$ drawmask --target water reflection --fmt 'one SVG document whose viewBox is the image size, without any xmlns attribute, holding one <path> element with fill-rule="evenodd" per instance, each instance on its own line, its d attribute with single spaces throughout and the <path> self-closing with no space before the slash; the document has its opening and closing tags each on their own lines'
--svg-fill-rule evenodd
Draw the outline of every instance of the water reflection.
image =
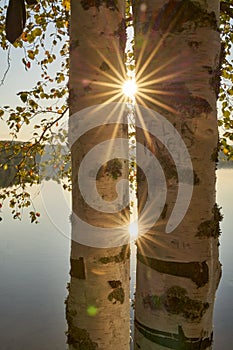
<svg viewBox="0 0 233 350">
<path fill-rule="evenodd" d="M 66 286 L 68 279 L 70 242 L 58 232 L 47 216 L 40 196 L 35 195 L 40 191 L 40 186 L 35 186 L 31 191 L 34 199 L 34 203 L 41 214 L 41 222 L 37 225 L 32 225 L 28 219 L 28 214 L 26 210 L 21 222 L 12 219 L 11 211 L 4 208 L 3 219 L 0 225 L 0 319 L 0 350 L 6 350 L 66 350 L 66 338 L 64 332 L 68 328 L 65 320 L 64 301 L 67 294 Z M 56 193 L 50 185 L 50 194 L 54 197 Z M 68 220 L 65 228 L 69 230 Z"/>
<path fill-rule="evenodd" d="M 1 314 L 0 329 L 1 349 L 6 350 L 63 350 L 67 349 L 65 332 L 67 327 L 64 304 L 67 294 L 66 285 L 69 278 L 69 271 L 70 241 L 61 235 L 46 215 L 41 199 L 37 197 L 35 201 L 42 218 L 39 225 L 31 225 L 28 221 L 26 212 L 22 223 L 11 219 L 11 213 L 4 210 L 4 219 L 0 225 L 0 309 Z M 219 206 L 223 206 L 224 218 L 222 225 L 222 234 L 220 240 L 220 260 L 223 265 L 223 274 L 216 298 L 214 312 L 214 337 L 213 350 L 230 350 L 233 316 L 233 304 L 232 300 L 233 290 L 232 278 L 233 274 L 232 253 L 233 247 L 232 224 L 232 178 L 233 174 L 232 170 L 220 169 L 217 174 L 218 182 L 217 194 Z M 172 315 L 166 319 L 162 317 L 162 310 L 159 310 L 158 317 L 159 333 L 151 334 L 157 339 L 156 350 L 165 350 L 164 342 L 170 341 L 169 346 L 178 346 L 179 340 L 183 337 L 188 338 L 185 329 L 181 330 L 177 321 L 182 316 Z M 59 185 L 48 183 L 47 193 L 54 199 L 51 206 L 55 206 Z M 203 324 L 209 322 L 212 328 L 212 320 L 208 321 L 207 312 L 210 313 L 212 305 L 204 313 L 201 323 L 193 322 L 187 322 L 190 327 L 199 327 Z M 89 319 L 96 320 L 95 315 L 96 307 L 95 303 L 87 309 Z M 76 308 L 80 298 L 73 287 L 72 296 L 72 302 Z M 54 217 L 63 217 L 63 212 L 59 209 L 54 207 Z M 68 219 L 63 221 L 63 228 L 67 234 L 70 230 Z M 156 295 L 163 300 L 167 300 L 169 295 L 161 291 Z M 131 285 L 134 286 L 135 274 L 135 266 L 131 278 Z M 106 295 L 110 294 L 113 290 L 109 284 L 106 288 Z M 148 299 L 144 299 L 147 307 L 152 302 Z M 187 349 L 192 349 L 191 345 L 187 343 Z M 119 330 L 123 328 L 121 320 Z M 161 333 L 161 325 L 164 325 L 164 329 Z M 80 323 L 80 329 L 85 327 Z M 106 312 L 110 312 L 106 306 Z M 112 350 L 111 345 L 107 349 Z M 176 348 L 182 350 L 182 346 Z M 148 335 L 150 330 L 146 329 Z"/>
</svg>

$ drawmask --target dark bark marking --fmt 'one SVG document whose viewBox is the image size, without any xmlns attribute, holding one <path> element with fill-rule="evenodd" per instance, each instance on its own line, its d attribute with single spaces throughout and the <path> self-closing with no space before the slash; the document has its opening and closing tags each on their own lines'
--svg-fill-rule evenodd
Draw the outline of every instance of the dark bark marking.
<svg viewBox="0 0 233 350">
<path fill-rule="evenodd" d="M 197 49 L 198 49 L 201 43 L 202 42 L 196 41 L 189 41 L 188 44 L 188 46 L 196 50 Z"/>
<path fill-rule="evenodd" d="M 120 304 L 123 304 L 125 299 L 125 295 L 124 290 L 121 286 L 120 288 L 115 288 L 108 296 L 108 300 L 114 304 L 117 304 L 117 302 L 120 302 Z"/>
<path fill-rule="evenodd" d="M 183 82 L 175 82 L 177 83 L 165 84 L 167 85 L 161 84 L 157 84 L 156 88 L 163 92 L 165 97 L 161 96 L 160 98 L 161 102 L 165 103 L 166 105 L 171 106 L 181 115 L 185 118 L 187 116 L 191 123 L 191 118 L 196 118 L 202 115 L 202 113 L 208 114 L 212 112 L 213 110 L 211 106 L 207 100 L 198 96 L 194 96 Z M 186 132 L 189 131 L 189 138 L 192 135 L 192 131 L 189 127 L 189 130 L 187 129 L 187 125 L 181 125 L 181 132 L 186 130 Z M 157 110 L 161 112 L 167 114 L 171 114 L 158 106 Z"/>
<path fill-rule="evenodd" d="M 130 252 L 129 245 L 124 245 L 121 250 L 119 254 L 114 256 L 110 256 L 102 257 L 99 259 L 99 262 L 103 264 L 114 263 L 120 263 L 126 261 L 130 256 Z"/>
<path fill-rule="evenodd" d="M 109 10 L 113 11 L 117 10 L 118 12 L 119 10 L 117 6 L 118 2 L 117 0 L 81 0 L 81 4 L 84 10 L 88 10 L 92 7 L 96 7 L 98 10 L 99 12 L 99 8 L 102 6 L 106 6 Z"/>
<path fill-rule="evenodd" d="M 222 209 L 220 208 L 219 208 L 217 204 L 215 204 L 213 209 L 212 210 L 213 215 L 211 219 L 203 222 L 198 226 L 198 231 L 196 235 L 197 236 L 201 238 L 205 238 L 205 237 L 209 238 L 210 237 L 217 238 L 219 237 L 221 232 L 220 227 L 220 221 L 222 221 L 223 217 L 223 216 L 220 211 Z"/>
<path fill-rule="evenodd" d="M 185 142 L 186 140 L 186 144 L 188 140 L 189 142 L 191 147 L 194 143 L 194 138 L 195 140 L 194 133 L 194 132 L 188 124 L 188 122 L 183 121 L 181 124 L 181 133 L 183 136 Z"/>
<path fill-rule="evenodd" d="M 195 171 L 193 171 L 193 179 L 194 185 L 199 185 L 200 183 L 200 179 Z"/>
<path fill-rule="evenodd" d="M 187 296 L 187 291 L 183 288 L 179 286 L 171 286 L 166 292 L 166 293 L 161 296 L 153 295 L 147 295 L 143 300 L 144 307 L 148 307 L 152 310 L 156 310 L 165 309 L 169 313 L 178 315 L 179 313 L 188 320 L 191 321 L 200 321 L 206 311 L 209 307 L 209 303 L 204 301 L 204 303 L 200 300 L 196 300 L 192 299 Z"/>
<path fill-rule="evenodd" d="M 106 175 L 111 177 L 116 180 L 120 177 L 122 176 L 122 164 L 120 160 L 116 158 L 115 159 L 109 160 L 105 165 L 101 166 L 101 167 L 98 172 L 96 178 L 97 180 L 101 179 L 106 173 Z"/>
<path fill-rule="evenodd" d="M 100 66 L 100 68 L 102 71 L 106 71 L 110 70 L 110 68 L 108 64 L 104 61 L 103 61 Z"/>
<path fill-rule="evenodd" d="M 122 176 L 122 164 L 120 160 L 116 158 L 115 159 L 109 160 L 106 165 L 104 171 L 107 175 L 111 176 L 113 179 L 117 179 L 117 178 Z"/>
<path fill-rule="evenodd" d="M 109 284 L 112 289 L 116 288 L 121 287 L 122 284 L 121 281 L 117 280 L 112 280 L 114 281 L 108 281 Z"/>
<path fill-rule="evenodd" d="M 120 280 L 111 280 L 113 281 L 108 281 L 109 284 L 112 289 L 114 289 L 108 296 L 108 300 L 114 304 L 115 304 L 119 301 L 122 305 L 123 304 L 125 299 L 125 295 L 124 291 L 122 287 L 122 284 Z"/>
<path fill-rule="evenodd" d="M 71 268 L 70 273 L 71 276 L 80 279 L 86 279 L 85 266 L 84 259 L 85 258 L 81 257 L 78 259 L 72 259 L 70 260 L 71 264 Z"/>
<path fill-rule="evenodd" d="M 70 43 L 70 51 L 74 50 L 75 49 L 80 46 L 80 44 L 79 39 L 75 39 L 77 40 L 72 40 Z"/>
<path fill-rule="evenodd" d="M 168 205 L 166 202 L 165 204 L 161 214 L 161 219 L 165 219 L 166 217 L 168 206 Z"/>
<path fill-rule="evenodd" d="M 201 262 L 182 262 L 166 261 L 148 257 L 142 255 L 138 253 L 136 258 L 142 263 L 150 267 L 158 272 L 170 275 L 182 277 L 191 279 L 198 287 L 203 287 L 209 280 L 209 271 L 207 263 L 205 261 Z"/>
<path fill-rule="evenodd" d="M 70 304 L 69 295 L 68 297 L 65 301 L 66 307 L 66 318 L 68 326 L 68 331 L 66 332 L 67 338 L 67 344 L 72 345 L 73 348 L 80 350 L 94 350 L 98 349 L 98 344 L 92 341 L 88 332 L 86 329 L 79 328 L 75 326 L 74 327 L 73 321 L 74 317 L 78 316 L 77 315 L 77 311 L 70 308 Z"/>
<path fill-rule="evenodd" d="M 150 328 L 136 320 L 135 321 L 135 326 L 140 333 L 147 339 L 154 343 L 165 347 L 170 349 L 179 350 L 202 350 L 206 349 L 210 347 L 213 341 L 213 334 L 212 332 L 210 338 L 190 338 L 186 337 L 182 328 L 179 324 L 178 329 L 178 334 L 166 332 Z M 137 345 L 140 350 L 140 345 L 137 343 Z"/>
<path fill-rule="evenodd" d="M 213 153 L 211 155 L 211 161 L 215 162 L 217 164 L 219 160 L 218 157 L 219 159 L 219 147 L 218 145 L 215 149 L 214 147 Z"/>
<path fill-rule="evenodd" d="M 124 53 L 127 37 L 126 32 L 126 22 L 125 18 L 121 18 L 123 19 L 119 22 L 117 30 L 114 31 L 114 36 L 119 38 L 119 42 L 121 50 Z"/>
<path fill-rule="evenodd" d="M 78 100 L 79 96 L 79 94 L 78 96 L 73 88 L 70 88 L 69 90 L 69 94 L 67 102 L 69 106 L 73 103 L 74 103 Z"/>
<path fill-rule="evenodd" d="M 187 30 L 187 23 L 190 22 L 190 25 L 197 27 L 210 27 L 216 30 L 218 29 L 217 20 L 216 16 L 214 12 L 209 13 L 202 8 L 199 4 L 189 0 L 181 0 L 183 1 L 175 0 L 169 0 L 162 8 L 157 15 L 154 21 L 153 30 L 159 30 L 165 32 L 182 32 L 183 30 Z"/>
<path fill-rule="evenodd" d="M 97 343 L 92 341 L 88 332 L 86 329 L 79 328 L 71 324 L 70 324 L 68 329 L 67 336 L 67 344 L 74 346 L 72 347 L 79 350 L 95 350 L 99 348 Z"/>
<path fill-rule="evenodd" d="M 218 98 L 220 90 L 221 84 L 222 65 L 223 65 L 226 55 L 226 51 L 224 42 L 221 43 L 221 48 L 218 62 L 217 67 L 213 71 L 212 75 L 210 79 L 210 83 L 214 90 L 216 95 L 216 98 Z"/>
</svg>

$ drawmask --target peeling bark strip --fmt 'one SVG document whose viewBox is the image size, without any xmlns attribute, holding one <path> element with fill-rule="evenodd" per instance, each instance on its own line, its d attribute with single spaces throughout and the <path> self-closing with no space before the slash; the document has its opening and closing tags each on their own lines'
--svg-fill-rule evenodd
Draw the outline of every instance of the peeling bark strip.
<svg viewBox="0 0 233 350">
<path fill-rule="evenodd" d="M 207 263 L 205 261 L 200 263 L 198 262 L 180 262 L 166 261 L 148 257 L 142 255 L 138 253 L 137 258 L 140 262 L 161 273 L 187 278 L 191 279 L 198 287 L 203 287 L 209 280 L 209 271 Z"/>
<path fill-rule="evenodd" d="M 71 268 L 70 273 L 71 276 L 80 279 L 86 279 L 85 266 L 84 262 L 84 258 L 82 257 L 78 258 L 80 259 L 72 259 L 70 260 L 71 264 Z"/>
<path fill-rule="evenodd" d="M 135 320 L 135 326 L 142 335 L 149 340 L 154 343 L 165 347 L 170 349 L 181 350 L 202 350 L 206 349 L 212 345 L 213 339 L 213 333 L 210 338 L 190 338 L 186 337 L 181 326 L 178 326 L 178 334 L 170 333 L 161 331 L 154 329 L 148 327 Z M 140 346 L 136 344 L 136 345 L 140 350 Z"/>
</svg>

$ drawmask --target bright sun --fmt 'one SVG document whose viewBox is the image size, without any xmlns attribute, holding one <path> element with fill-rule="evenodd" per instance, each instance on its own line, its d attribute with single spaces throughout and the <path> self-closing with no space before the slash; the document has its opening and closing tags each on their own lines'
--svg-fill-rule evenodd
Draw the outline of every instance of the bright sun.
<svg viewBox="0 0 233 350">
<path fill-rule="evenodd" d="M 137 85 L 135 79 L 129 79 L 127 80 L 123 83 L 122 90 L 125 96 L 129 97 L 129 98 L 133 99 L 135 95 L 137 92 Z"/>
<path fill-rule="evenodd" d="M 129 231 L 131 239 L 137 239 L 138 237 L 138 222 L 136 221 L 132 222 L 129 225 Z"/>
</svg>

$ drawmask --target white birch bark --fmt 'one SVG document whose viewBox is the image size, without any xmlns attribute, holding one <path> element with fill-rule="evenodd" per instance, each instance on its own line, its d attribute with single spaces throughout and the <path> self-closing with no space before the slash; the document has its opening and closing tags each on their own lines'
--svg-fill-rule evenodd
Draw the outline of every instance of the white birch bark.
<svg viewBox="0 0 233 350">
<path fill-rule="evenodd" d="M 221 272 L 218 254 L 218 240 L 220 215 L 215 203 L 215 164 L 218 140 L 216 102 L 218 81 L 220 42 L 218 28 L 219 0 L 200 1 L 158 0 L 155 1 L 135 1 L 134 8 L 136 20 L 136 58 L 139 63 L 137 70 L 138 74 L 152 52 L 157 49 L 142 75 L 141 78 L 153 72 L 148 79 L 149 84 L 146 88 L 158 90 L 147 94 L 157 101 L 144 100 L 149 108 L 156 110 L 168 119 L 180 134 L 188 149 L 192 162 L 194 173 L 194 182 L 192 199 L 184 219 L 173 232 L 166 234 L 165 228 L 177 198 L 178 184 L 174 164 L 162 145 L 152 137 L 149 142 L 142 133 L 138 133 L 138 142 L 145 144 L 156 155 L 164 169 L 167 182 L 167 194 L 166 205 L 160 218 L 151 230 L 138 240 L 136 305 L 135 310 L 135 349 L 147 350 L 178 349 L 212 349 L 212 320 L 215 294 L 219 281 Z M 146 197 L 147 186 L 142 175 L 138 185 L 139 209 L 143 207 Z M 158 79 L 155 83 L 152 79 Z"/>
<path fill-rule="evenodd" d="M 66 303 L 66 312 L 68 327 L 67 333 L 69 349 L 99 349 L 104 350 L 129 349 L 129 245 L 124 245 L 111 248 L 96 248 L 78 243 L 72 240 L 71 247 L 71 278 L 69 288 L 69 293 Z M 116 70 L 121 71 L 124 58 L 124 18 L 125 6 L 124 1 L 100 2 L 72 0 L 71 5 L 70 75 L 69 88 L 70 93 L 69 102 L 71 119 L 77 111 L 106 102 L 111 95 L 100 95 L 112 90 L 112 87 L 94 84 L 98 82 L 113 83 L 108 74 L 116 77 Z M 88 151 L 103 141 L 116 137 L 127 138 L 127 129 L 121 125 L 105 125 L 101 127 L 90 130 L 73 143 L 71 151 L 72 155 L 72 199 L 73 213 L 88 224 L 95 226 L 111 228 L 128 219 L 128 208 L 116 214 L 103 213 L 90 207 L 82 197 L 78 182 L 78 173 L 80 164 Z M 127 163 L 121 160 L 115 174 L 105 167 L 101 168 L 96 181 L 97 189 L 104 200 L 111 202 L 116 196 L 116 183 L 123 178 L 127 178 Z M 81 231 L 81 227 L 73 225 L 72 232 L 73 239 Z M 128 188 L 124 187 L 124 193 L 128 197 Z M 85 235 L 85 231 L 80 233 Z"/>
</svg>

